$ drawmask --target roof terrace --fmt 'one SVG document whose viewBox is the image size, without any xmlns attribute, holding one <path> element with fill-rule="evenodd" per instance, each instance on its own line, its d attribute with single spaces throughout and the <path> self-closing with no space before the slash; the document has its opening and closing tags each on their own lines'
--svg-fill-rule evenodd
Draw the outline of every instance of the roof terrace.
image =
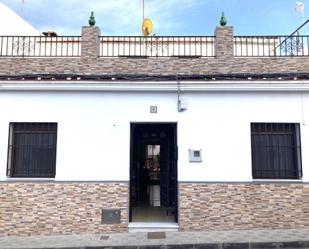
<svg viewBox="0 0 309 249">
<path fill-rule="evenodd" d="M 7 79 L 16 78 L 21 79 L 43 78 L 47 75 L 54 77 L 66 78 L 67 74 L 71 78 L 103 79 L 120 78 L 125 79 L 134 77 L 134 79 L 145 79 L 145 76 L 150 77 L 169 79 L 175 76 L 190 79 L 194 76 L 195 79 L 242 79 L 255 78 L 259 79 L 280 78 L 287 79 L 302 78 L 309 79 L 309 35 L 299 35 L 298 31 L 291 35 L 281 36 L 234 36 L 233 27 L 229 26 L 220 26 L 215 28 L 214 36 L 102 36 L 98 27 L 87 26 L 82 28 L 82 36 L 58 36 L 54 37 L 42 36 L 0 36 L 0 79 Z"/>
<path fill-rule="evenodd" d="M 218 38 L 216 34 L 213 36 L 101 36 L 97 37 L 99 44 L 99 57 L 190 57 L 216 57 L 216 43 Z M 81 56 L 82 36 L 59 36 L 0 36 L 0 57 L 76 57 Z M 280 36 L 233 36 L 233 55 L 236 57 L 266 57 L 309 56 L 309 36 L 305 35 L 299 35 L 299 31 L 309 22 L 308 20 L 294 32 L 290 35 Z"/>
</svg>

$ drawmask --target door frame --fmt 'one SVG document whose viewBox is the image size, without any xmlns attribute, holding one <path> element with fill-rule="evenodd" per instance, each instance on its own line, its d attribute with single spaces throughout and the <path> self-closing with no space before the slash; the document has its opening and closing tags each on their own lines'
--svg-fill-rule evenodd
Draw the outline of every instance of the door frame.
<svg viewBox="0 0 309 249">
<path fill-rule="evenodd" d="M 131 175 L 133 164 L 134 154 L 134 150 L 133 146 L 134 142 L 134 135 L 136 126 L 145 126 L 164 125 L 168 126 L 168 125 L 172 128 L 173 132 L 174 153 L 174 163 L 175 171 L 174 169 L 175 183 L 175 203 L 175 223 L 178 223 L 179 217 L 179 205 L 178 184 L 178 145 L 177 140 L 178 136 L 178 123 L 176 122 L 130 122 L 130 160 L 129 177 L 130 175 L 129 184 L 129 223 L 132 222 L 132 200 L 131 183 L 132 175 Z"/>
</svg>

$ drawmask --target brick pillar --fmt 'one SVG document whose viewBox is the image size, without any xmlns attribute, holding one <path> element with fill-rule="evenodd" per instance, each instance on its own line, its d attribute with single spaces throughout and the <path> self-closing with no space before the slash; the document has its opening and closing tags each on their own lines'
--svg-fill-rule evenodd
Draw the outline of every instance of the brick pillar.
<svg viewBox="0 0 309 249">
<path fill-rule="evenodd" d="M 234 54 L 234 40 L 233 27 L 229 26 L 220 26 L 215 28 L 215 49 L 216 57 L 219 58 L 226 59 L 233 58 Z"/>
<path fill-rule="evenodd" d="M 100 29 L 97 27 L 86 26 L 82 27 L 81 47 L 81 57 L 82 59 L 91 60 L 95 60 L 99 57 L 100 49 L 100 42 L 99 38 L 100 34 Z"/>
</svg>

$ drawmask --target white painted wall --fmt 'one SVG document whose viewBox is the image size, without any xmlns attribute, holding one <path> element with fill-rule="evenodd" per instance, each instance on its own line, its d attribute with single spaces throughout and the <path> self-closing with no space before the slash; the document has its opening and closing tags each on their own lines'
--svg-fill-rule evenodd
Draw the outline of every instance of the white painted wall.
<svg viewBox="0 0 309 249">
<path fill-rule="evenodd" d="M 86 93 L 52 92 L 0 92 L 0 180 L 6 180 L 7 153 L 9 122 L 58 122 L 58 132 L 56 180 L 74 181 L 78 180 L 101 181 L 129 180 L 130 147 L 130 122 L 178 122 L 178 138 L 179 154 L 178 167 L 179 181 L 252 181 L 251 170 L 251 155 L 250 122 L 295 122 L 301 124 L 303 180 L 309 182 L 309 156 L 306 152 L 309 148 L 309 93 L 304 94 L 304 116 L 306 124 L 304 126 L 300 93 L 185 93 L 182 97 L 188 101 L 188 110 L 179 114 L 177 110 L 177 93 L 134 93 L 90 92 Z M 202 149 L 202 163 L 189 163 L 188 149 Z M 150 105 L 158 105 L 158 114 L 151 114 L 149 110 Z"/>
<path fill-rule="evenodd" d="M 39 36 L 41 35 L 39 31 L 37 30 L 31 25 L 16 13 L 12 10 L 2 3 L 0 1 L 0 14 L 1 18 L 0 27 L 0 35 L 5 36 L 13 36 L 11 35 L 20 36 Z"/>
</svg>

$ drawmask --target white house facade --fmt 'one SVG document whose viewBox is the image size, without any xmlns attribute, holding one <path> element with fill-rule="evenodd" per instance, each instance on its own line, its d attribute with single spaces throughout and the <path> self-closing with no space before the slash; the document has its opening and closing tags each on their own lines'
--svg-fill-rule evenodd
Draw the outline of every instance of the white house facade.
<svg viewBox="0 0 309 249">
<path fill-rule="evenodd" d="M 24 53 L 0 56 L 0 210 L 2 215 L 0 221 L 0 235 L 74 234 L 108 232 L 123 232 L 141 229 L 174 230 L 203 230 L 269 228 L 293 228 L 309 226 L 309 156 L 306 152 L 309 147 L 309 56 L 279 56 L 275 53 L 250 56 L 235 56 L 233 31 L 231 27 L 218 27 L 213 38 L 213 55 L 196 55 L 144 54 L 122 56 L 102 55 L 102 38 L 97 27 L 83 27 L 79 53 L 66 57 L 62 54 L 36 55 Z M 182 40 L 178 37 L 177 42 L 169 40 L 169 45 L 159 47 L 165 51 L 186 42 L 195 47 L 198 39 Z M 132 49 L 137 48 L 136 41 L 132 37 Z"/>
</svg>

